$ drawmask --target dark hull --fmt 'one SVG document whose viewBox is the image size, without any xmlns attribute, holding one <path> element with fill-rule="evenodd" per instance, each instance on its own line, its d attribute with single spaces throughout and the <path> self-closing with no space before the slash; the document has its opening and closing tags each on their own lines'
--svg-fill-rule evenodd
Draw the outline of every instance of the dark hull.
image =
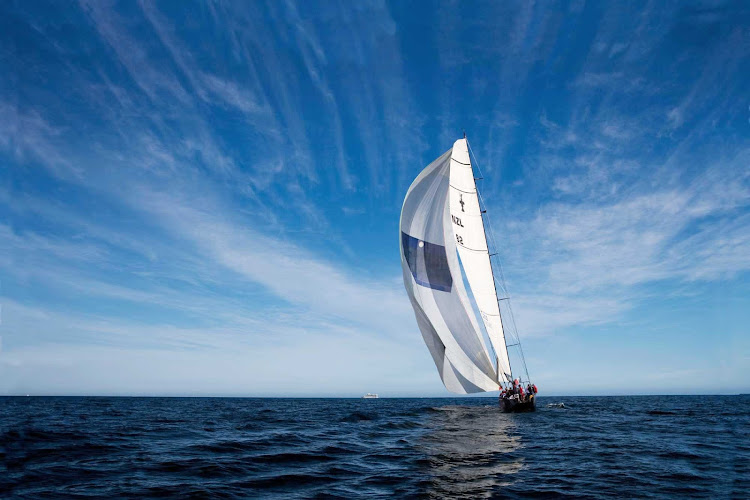
<svg viewBox="0 0 750 500">
<path fill-rule="evenodd" d="M 520 401 L 517 399 L 504 398 L 500 399 L 501 409 L 502 407 L 503 412 L 510 413 L 531 412 L 535 411 L 535 398 L 531 397 L 528 401 Z"/>
</svg>

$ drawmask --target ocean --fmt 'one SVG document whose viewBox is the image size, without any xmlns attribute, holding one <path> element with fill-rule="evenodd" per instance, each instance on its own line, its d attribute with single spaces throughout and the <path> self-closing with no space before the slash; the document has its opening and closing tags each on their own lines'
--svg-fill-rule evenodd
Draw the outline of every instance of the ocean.
<svg viewBox="0 0 750 500">
<path fill-rule="evenodd" d="M 539 397 L 537 413 L 503 414 L 493 398 L 386 399 L 142 398 L 92 397 L 0 397 L 0 498 L 133 498 L 162 497 L 197 498 L 419 498 L 750 498 L 750 396 L 644 396 L 636 397 Z M 547 406 L 562 402 L 565 408 Z"/>
</svg>

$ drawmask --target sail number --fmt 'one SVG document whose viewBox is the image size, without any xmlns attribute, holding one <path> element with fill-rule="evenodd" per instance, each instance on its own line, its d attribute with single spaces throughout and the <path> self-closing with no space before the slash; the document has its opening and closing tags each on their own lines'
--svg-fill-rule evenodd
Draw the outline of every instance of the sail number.
<svg viewBox="0 0 750 500">
<path fill-rule="evenodd" d="M 454 215 L 451 215 L 452 223 L 459 227 L 464 228 L 461 218 Z M 463 246 L 463 237 L 460 235 L 456 233 L 455 236 L 456 236 L 456 240 L 459 244 Z"/>
</svg>

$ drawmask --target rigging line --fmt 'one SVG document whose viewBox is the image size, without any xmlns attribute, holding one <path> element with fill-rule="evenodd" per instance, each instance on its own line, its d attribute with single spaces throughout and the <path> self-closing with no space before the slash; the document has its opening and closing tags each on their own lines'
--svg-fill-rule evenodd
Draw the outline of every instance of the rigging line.
<svg viewBox="0 0 750 500">
<path fill-rule="evenodd" d="M 516 338 L 518 343 L 518 349 L 520 353 L 524 367 L 524 370 L 526 374 L 527 380 L 531 381 L 530 378 L 525 360 L 525 357 L 518 333 L 514 315 L 510 301 L 508 303 L 508 307 L 512 323 L 516 334 Z"/>
<path fill-rule="evenodd" d="M 524 354 L 521 343 L 517 327 L 510 300 L 507 300 L 509 313 L 511 320 L 513 333 L 520 353 L 522 362 L 527 379 L 530 380 Z M 496 261 L 499 266 L 502 287 L 506 293 L 504 294 L 510 297 L 505 280 L 501 262 L 497 258 Z M 467 138 L 466 140 L 467 146 L 470 153 L 474 158 L 474 162 L 481 177 L 484 177 L 477 158 L 472 149 Z M 497 246 L 494 236 L 494 232 L 490 223 L 490 236 L 493 248 L 497 250 Z M 485 209 L 487 208 L 481 193 L 477 187 L 477 193 L 478 197 Z M 495 280 L 493 273 L 493 284 Z"/>
<path fill-rule="evenodd" d="M 511 304 L 510 300 L 508 300 L 508 310 L 511 321 L 508 327 L 509 336 L 511 340 L 515 340 L 515 344 L 506 344 L 506 348 L 516 346 L 518 350 L 527 380 L 530 380 L 527 365 L 525 361 L 525 357 L 520 340 L 520 337 Z M 509 295 L 505 281 L 504 274 L 500 260 L 496 258 L 496 262 L 500 269 L 501 285 L 506 293 L 506 295 Z M 492 242 L 493 248 L 498 248 L 497 247 L 491 225 L 490 226 L 490 238 Z M 481 199 L 483 205 L 485 200 Z M 482 195 L 477 191 L 480 197 Z"/>
<path fill-rule="evenodd" d="M 501 279 L 499 283 L 503 289 L 505 295 L 509 295 L 505 283 L 504 274 L 499 259 L 495 261 L 499 264 L 500 276 Z M 484 210 L 480 209 L 481 213 L 487 213 L 486 204 L 480 192 L 476 187 L 476 192 L 478 197 L 478 201 L 481 201 L 481 205 L 484 206 Z M 470 143 L 467 138 L 466 142 L 470 152 L 474 158 L 477 169 L 482 177 L 481 169 L 477 160 L 476 156 L 471 149 Z M 493 249 L 497 250 L 497 248 L 491 224 L 486 224 L 490 226 L 490 232 L 489 236 Z M 493 284 L 497 286 L 498 281 L 493 272 Z M 492 256 L 496 256 L 497 252 L 488 255 L 491 261 Z M 485 236 L 487 236 L 486 225 L 482 224 L 485 229 Z M 488 220 L 489 216 L 487 216 Z"/>
<path fill-rule="evenodd" d="M 480 174 L 480 178 L 484 178 L 477 158 L 472 149 L 467 138 L 467 144 L 469 151 L 474 158 L 474 163 L 477 167 Z M 502 268 L 502 264 L 499 259 L 496 259 L 499 267 L 501 280 L 501 285 L 505 290 L 507 293 L 507 288 L 504 276 L 504 272 Z M 497 249 L 496 240 L 495 242 L 494 232 L 490 223 L 490 238 L 492 242 L 493 248 Z M 487 212 L 486 208 L 486 204 L 480 192 L 477 187 L 476 191 L 478 196 L 485 208 L 483 214 Z M 509 295 L 508 293 L 505 295 Z"/>
<path fill-rule="evenodd" d="M 503 289 L 505 295 L 510 296 L 508 292 L 501 261 L 497 257 L 496 262 L 499 269 L 500 279 L 499 283 Z M 489 234 L 492 245 L 495 251 L 498 247 L 494 236 L 494 232 L 491 224 L 488 224 L 490 228 Z M 474 158 L 477 169 L 482 176 L 481 169 L 475 154 L 471 148 L 470 144 L 467 139 L 467 145 L 471 153 Z M 486 214 L 486 204 L 480 192 L 477 187 L 476 192 L 478 197 L 485 209 L 481 212 Z M 497 281 L 497 278 L 493 275 L 493 281 Z M 492 255 L 498 254 L 496 252 Z"/>
<path fill-rule="evenodd" d="M 497 297 L 497 291 L 496 280 L 493 269 L 491 263 L 491 255 L 489 255 L 489 248 L 487 251 L 488 255 L 488 259 L 490 262 L 490 266 L 493 284 L 493 288 L 495 293 L 495 297 Z M 482 204 L 484 204 L 483 200 L 476 185 L 476 177 L 474 180 L 474 185 L 477 195 L 477 201 L 482 200 Z M 486 241 L 487 234 L 484 222 L 482 223 L 483 229 L 485 236 L 485 243 Z M 469 159 L 469 167 L 472 168 L 472 178 L 473 176 L 473 167 L 471 163 L 471 159 Z M 468 147 L 470 148 L 468 140 L 466 138 L 464 132 L 464 138 Z M 480 177 L 484 177 L 479 170 L 478 163 L 477 165 L 477 169 L 480 173 Z M 512 375 L 512 369 L 510 366 L 510 361 L 508 360 L 509 367 Z M 487 211 L 482 212 L 482 208 L 480 205 L 480 213 L 485 213 Z M 500 378 L 499 373 L 500 372 L 498 369 L 498 383 Z M 500 313 L 499 302 L 498 304 L 498 313 Z M 506 345 L 506 358 L 507 356 L 507 343 Z M 499 364 L 499 356 L 498 358 L 498 366 Z M 496 353 L 497 356 L 497 350 Z"/>
<path fill-rule="evenodd" d="M 525 353 L 524 353 L 513 310 L 512 305 L 505 280 L 502 264 L 498 258 L 496 260 L 500 269 L 501 280 L 503 280 L 502 285 L 509 298 L 507 301 L 508 310 L 512 325 L 512 330 L 511 332 L 515 338 L 527 379 L 530 380 L 527 365 L 525 361 Z M 490 227 L 490 231 L 493 247 L 497 248 L 494 238 L 494 233 Z"/>
</svg>

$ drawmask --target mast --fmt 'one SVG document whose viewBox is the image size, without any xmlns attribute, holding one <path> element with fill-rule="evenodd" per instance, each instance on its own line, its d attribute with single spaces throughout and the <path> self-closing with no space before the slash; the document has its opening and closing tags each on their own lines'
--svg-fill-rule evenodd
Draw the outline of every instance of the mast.
<svg viewBox="0 0 750 500">
<path fill-rule="evenodd" d="M 488 252 L 493 285 L 498 304 L 498 309 L 501 319 L 501 326 L 505 342 L 506 352 L 509 347 L 517 346 L 518 347 L 524 371 L 529 382 L 530 380 L 527 367 L 525 362 L 525 358 L 516 326 L 510 303 L 510 296 L 501 298 L 497 293 L 497 280 L 492 260 L 493 256 L 497 257 L 498 253 L 493 233 L 487 234 L 487 226 L 489 223 L 489 218 L 486 205 L 477 186 L 476 187 L 477 196 L 480 203 L 480 209 L 483 223 L 482 227 L 485 234 L 485 239 L 492 242 L 492 246 L 495 251 L 491 253 L 488 246 Z M 510 318 L 513 325 L 515 340 L 515 344 L 508 344 L 508 339 L 506 334 L 506 330 L 502 321 L 502 313 L 500 309 L 500 302 L 507 299 Z M 483 179 L 476 157 L 471 148 L 464 130 L 464 135 L 469 153 L 473 156 L 480 176 L 473 178 L 475 182 Z M 500 275 L 502 279 L 504 290 L 507 295 L 507 288 L 504 283 L 504 277 L 502 271 L 502 267 L 500 267 Z M 498 379 L 500 378 L 499 359 L 496 352 Z M 509 359 L 508 361 L 511 372 L 511 378 L 513 379 L 513 370 Z"/>
<path fill-rule="evenodd" d="M 491 272 L 493 285 L 498 303 L 498 311 L 500 315 L 502 326 L 502 313 L 500 309 L 500 298 L 497 293 L 497 287 L 494 269 L 492 262 L 492 256 L 493 256 L 488 247 L 488 253 L 490 264 L 490 270 Z M 483 222 L 482 226 L 485 233 L 485 239 L 487 239 L 487 233 L 485 219 L 487 212 L 486 206 L 483 201 L 477 185 L 477 194 L 479 199 L 482 200 L 482 204 L 480 205 Z M 502 329 L 505 342 L 506 352 L 508 347 L 507 337 L 505 334 L 505 329 L 503 325 Z M 500 382 L 499 360 L 496 353 L 496 361 L 498 365 L 498 382 Z M 512 365 L 509 359 L 509 367 L 511 371 L 511 378 L 513 378 L 513 374 Z M 482 178 L 481 175 L 479 178 L 475 178 L 475 181 Z M 492 243 L 494 249 L 494 237 Z M 483 204 L 485 208 L 481 208 Z M 468 139 L 467 141 L 467 147 L 468 145 Z"/>
</svg>

